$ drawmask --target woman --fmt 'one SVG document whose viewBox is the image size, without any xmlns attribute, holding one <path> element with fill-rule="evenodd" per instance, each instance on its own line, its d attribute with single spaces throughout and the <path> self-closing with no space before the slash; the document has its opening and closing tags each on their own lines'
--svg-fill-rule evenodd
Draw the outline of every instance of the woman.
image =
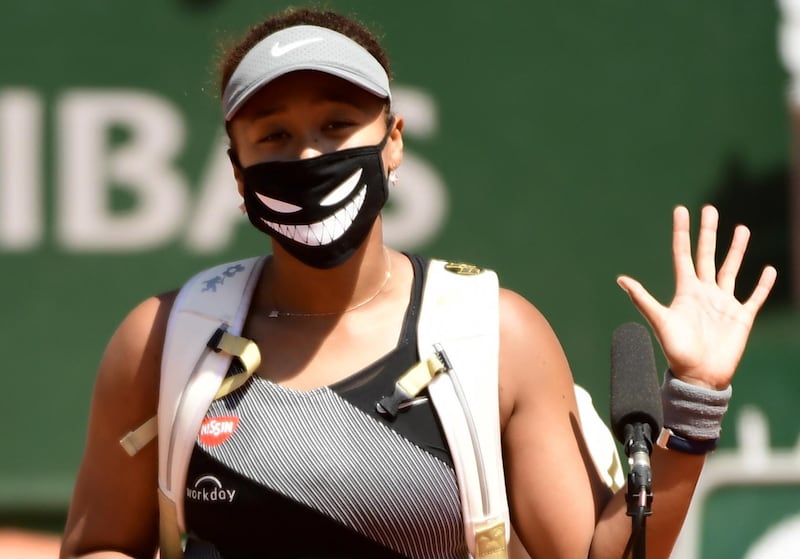
<svg viewBox="0 0 800 559">
<path fill-rule="evenodd" d="M 200 436 L 190 459 L 186 499 L 187 557 L 467 557 L 451 455 L 431 405 L 423 401 L 393 421 L 374 409 L 374 398 L 419 358 L 414 343 L 420 295 L 425 279 L 425 260 L 392 250 L 383 244 L 380 212 L 403 157 L 403 117 L 392 113 L 388 63 L 381 47 L 363 26 L 336 14 L 303 10 L 280 13 L 254 28 L 224 59 L 222 71 L 223 110 L 230 139 L 230 156 L 247 215 L 255 227 L 271 237 L 273 253 L 258 279 L 242 335 L 261 346 L 262 361 L 254 376 L 238 390 L 211 404 L 206 420 L 235 415 L 238 427 L 221 445 Z M 559 342 L 544 317 L 520 295 L 504 289 L 500 291 L 499 409 L 504 465 L 513 526 L 528 553 L 535 557 L 622 557 L 631 529 L 623 489 L 613 495 L 600 480 L 573 421 L 578 414 L 571 373 Z M 157 547 L 158 525 L 156 444 L 129 458 L 118 445 L 120 435 L 154 414 L 158 403 L 160 361 L 168 316 L 175 292 L 147 299 L 128 315 L 114 334 L 103 357 L 96 384 L 85 451 L 64 536 L 61 557 L 152 557 Z M 673 249 L 677 286 L 672 304 L 662 307 L 636 280 L 623 276 L 617 280 L 653 328 L 672 370 L 663 389 L 667 425 L 684 437 L 690 448 L 705 448 L 718 433 L 731 381 L 754 319 L 776 279 L 775 269 L 766 267 L 750 299 L 739 304 L 732 292 L 750 233 L 738 226 L 727 256 L 718 272 L 714 262 L 717 215 L 714 207 L 703 208 L 696 265 L 691 261 L 688 211 L 681 206 L 674 211 Z M 704 461 L 704 455 L 656 448 L 651 456 L 657 512 L 648 521 L 647 556 L 667 557 L 676 539 Z M 342 450 L 338 469 L 353 482 L 342 484 L 312 460 L 292 459 L 294 450 L 328 455 L 350 447 L 358 439 L 353 456 Z M 394 464 L 413 460 L 414 480 L 387 488 Z M 399 441 L 384 460 L 366 464 L 363 457 L 389 441 Z M 220 485 L 215 492 L 202 491 L 209 475 Z M 341 425 L 351 420 L 365 431 L 349 431 Z M 399 506 L 382 508 L 393 497 Z M 373 485 L 362 491 L 365 475 Z"/>
</svg>

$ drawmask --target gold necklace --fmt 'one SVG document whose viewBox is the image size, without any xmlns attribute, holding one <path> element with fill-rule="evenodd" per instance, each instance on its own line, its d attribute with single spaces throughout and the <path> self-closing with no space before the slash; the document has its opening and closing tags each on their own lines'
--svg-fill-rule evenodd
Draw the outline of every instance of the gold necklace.
<svg viewBox="0 0 800 559">
<path fill-rule="evenodd" d="M 387 270 L 383 281 L 379 287 L 374 293 L 364 300 L 352 306 L 339 311 L 335 311 L 312 313 L 302 313 L 298 312 L 284 311 L 277 309 L 273 309 L 267 314 L 267 318 L 293 317 L 319 317 L 341 315 L 355 310 L 366 305 L 372 301 L 384 290 L 390 279 L 392 274 L 391 269 L 391 260 L 385 248 L 384 249 L 387 265 Z"/>
</svg>

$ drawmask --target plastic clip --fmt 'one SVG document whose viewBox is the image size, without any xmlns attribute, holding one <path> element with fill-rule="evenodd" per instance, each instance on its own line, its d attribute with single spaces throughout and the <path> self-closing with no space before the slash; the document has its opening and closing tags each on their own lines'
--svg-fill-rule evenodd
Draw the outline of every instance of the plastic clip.
<svg viewBox="0 0 800 559">
<path fill-rule="evenodd" d="M 446 371 L 446 356 L 443 360 L 438 350 L 434 356 L 419 362 L 413 366 L 401 376 L 395 384 L 393 394 L 384 397 L 376 403 L 376 409 L 379 413 L 395 418 L 402 407 L 411 401 L 426 388 L 437 374 Z"/>
</svg>

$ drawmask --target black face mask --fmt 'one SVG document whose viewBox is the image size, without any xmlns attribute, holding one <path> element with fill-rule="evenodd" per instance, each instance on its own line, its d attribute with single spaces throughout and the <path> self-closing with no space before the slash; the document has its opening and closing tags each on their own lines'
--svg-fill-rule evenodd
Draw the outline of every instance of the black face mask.
<svg viewBox="0 0 800 559">
<path fill-rule="evenodd" d="M 379 145 L 352 148 L 321 155 L 315 158 L 261 163 L 242 169 L 245 208 L 250 221 L 258 229 L 274 238 L 288 253 L 309 266 L 323 269 L 337 266 L 349 258 L 363 243 L 388 198 L 388 183 L 381 154 L 391 131 L 391 127 Z"/>
</svg>

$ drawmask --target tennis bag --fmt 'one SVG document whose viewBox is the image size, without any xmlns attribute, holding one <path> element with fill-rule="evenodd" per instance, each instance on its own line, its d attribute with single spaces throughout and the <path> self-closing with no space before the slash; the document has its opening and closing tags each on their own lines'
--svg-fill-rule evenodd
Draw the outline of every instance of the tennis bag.
<svg viewBox="0 0 800 559">
<path fill-rule="evenodd" d="M 498 398 L 498 282 L 496 273 L 467 264 L 431 260 L 423 293 L 418 330 L 418 354 L 421 360 L 398 379 L 394 392 L 379 402 L 385 413 L 396 413 L 401 404 L 427 389 L 449 445 L 458 482 L 466 542 L 473 559 L 506 559 L 510 527 L 501 450 Z M 181 559 L 184 525 L 184 499 L 188 463 L 203 419 L 211 402 L 240 387 L 261 364 L 257 345 L 240 335 L 265 257 L 256 257 L 215 266 L 194 276 L 179 291 L 169 317 L 163 349 L 158 414 L 119 441 L 131 456 L 157 436 L 159 463 L 160 550 L 162 559 Z M 608 485 L 616 490 L 622 485 L 623 475 L 614 440 L 594 409 L 587 393 L 576 386 L 582 425 L 598 471 Z"/>
</svg>

